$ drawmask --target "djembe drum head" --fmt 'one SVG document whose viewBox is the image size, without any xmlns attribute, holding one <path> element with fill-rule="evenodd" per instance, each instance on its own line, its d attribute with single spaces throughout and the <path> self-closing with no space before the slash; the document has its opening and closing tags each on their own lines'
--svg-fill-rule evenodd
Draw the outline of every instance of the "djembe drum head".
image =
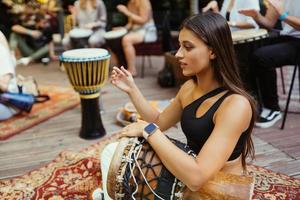
<svg viewBox="0 0 300 200">
<path fill-rule="evenodd" d="M 88 47 L 88 41 L 90 36 L 92 35 L 93 31 L 89 29 L 75 28 L 69 32 L 69 34 L 72 48 L 78 49 L 79 48 L 84 48 Z"/>
</svg>

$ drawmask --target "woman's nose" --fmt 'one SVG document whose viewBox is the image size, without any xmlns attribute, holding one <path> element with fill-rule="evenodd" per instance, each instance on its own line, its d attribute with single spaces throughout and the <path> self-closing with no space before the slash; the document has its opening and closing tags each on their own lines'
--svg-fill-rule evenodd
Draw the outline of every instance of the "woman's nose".
<svg viewBox="0 0 300 200">
<path fill-rule="evenodd" d="M 179 59 L 180 58 L 182 58 L 182 55 L 181 48 L 179 48 L 176 53 L 175 56 L 175 57 Z"/>
</svg>

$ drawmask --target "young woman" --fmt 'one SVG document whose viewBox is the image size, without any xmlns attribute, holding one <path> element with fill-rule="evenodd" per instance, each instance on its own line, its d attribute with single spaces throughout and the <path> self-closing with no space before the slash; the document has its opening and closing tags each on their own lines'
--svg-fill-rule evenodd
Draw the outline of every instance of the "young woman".
<svg viewBox="0 0 300 200">
<path fill-rule="evenodd" d="M 192 78 L 180 88 L 175 98 L 167 108 L 161 113 L 151 107 L 137 87 L 130 73 L 121 66 L 121 69 L 114 67 L 111 77 L 113 84 L 128 94 L 137 110 L 145 121 L 139 121 L 126 127 L 122 131 L 122 136 L 135 137 L 145 137 L 165 166 L 172 174 L 184 183 L 191 191 L 197 191 L 219 171 L 235 174 L 242 175 L 246 167 L 246 156 L 253 156 L 254 152 L 251 135 L 255 117 L 255 106 L 253 100 L 243 89 L 236 65 L 230 30 L 226 20 L 221 15 L 209 12 L 190 17 L 183 24 L 179 34 L 179 40 L 180 48 L 176 54 L 184 75 Z M 180 121 L 182 129 L 187 138 L 187 142 L 191 149 L 198 155 L 195 159 L 179 149 L 162 132 Z M 144 128 L 153 122 L 158 128 L 151 134 L 145 134 Z"/>
<path fill-rule="evenodd" d="M 77 26 L 81 29 L 87 29 L 92 31 L 92 33 L 88 40 L 89 47 L 99 47 L 105 43 L 104 36 L 107 20 L 107 14 L 106 7 L 103 1 L 101 0 L 77 0 L 74 4 L 74 9 L 71 8 L 74 22 L 73 26 Z M 69 49 L 72 48 L 71 44 L 70 37 L 68 34 L 63 40 L 62 42 L 65 49 Z"/>
<path fill-rule="evenodd" d="M 134 46 L 136 44 L 144 42 L 153 42 L 157 40 L 157 34 L 156 29 L 153 18 L 151 4 L 149 0 L 130 0 L 126 6 L 122 5 L 118 5 L 117 8 L 123 14 L 128 17 L 128 22 L 125 27 L 129 32 L 122 39 L 122 47 L 125 54 L 126 64 L 127 62 L 128 71 L 134 76 L 137 74 L 135 64 L 136 56 Z"/>
</svg>

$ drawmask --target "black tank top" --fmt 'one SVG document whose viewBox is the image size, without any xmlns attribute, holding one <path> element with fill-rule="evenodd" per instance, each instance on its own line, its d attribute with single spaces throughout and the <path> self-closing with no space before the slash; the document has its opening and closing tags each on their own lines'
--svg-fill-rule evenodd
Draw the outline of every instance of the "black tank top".
<svg viewBox="0 0 300 200">
<path fill-rule="evenodd" d="M 181 119 L 181 126 L 184 133 L 187 139 L 187 143 L 194 152 L 198 154 L 205 143 L 211 134 L 213 130 L 215 125 L 213 119 L 214 114 L 220 105 L 226 97 L 230 95 L 229 91 L 221 97 L 209 108 L 207 112 L 200 117 L 196 117 L 196 112 L 199 107 L 205 100 L 214 96 L 226 90 L 222 87 L 214 90 L 202 96 L 185 107 L 182 114 Z M 245 145 L 246 137 L 245 131 L 239 139 L 237 144 L 234 149 L 234 150 L 229 159 L 229 161 L 238 158 L 241 154 Z"/>
</svg>

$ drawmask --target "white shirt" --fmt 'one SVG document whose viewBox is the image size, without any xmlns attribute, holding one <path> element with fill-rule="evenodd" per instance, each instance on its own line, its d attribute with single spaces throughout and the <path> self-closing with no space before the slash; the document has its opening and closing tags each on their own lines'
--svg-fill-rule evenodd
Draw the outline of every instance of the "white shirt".
<svg viewBox="0 0 300 200">
<path fill-rule="evenodd" d="M 259 27 L 255 21 L 252 17 L 249 17 L 239 13 L 238 11 L 244 9 L 254 9 L 258 11 L 260 11 L 259 0 L 235 0 L 234 4 L 231 11 L 230 12 L 229 21 L 240 22 L 246 22 L 251 24 L 256 28 L 258 28 Z M 220 13 L 224 18 L 226 18 L 226 14 L 230 3 L 232 0 L 224 0 Z M 234 28 L 237 30 L 238 30 L 238 28 Z"/>
<path fill-rule="evenodd" d="M 287 11 L 291 16 L 300 17 L 300 0 L 286 0 L 285 5 L 285 11 Z M 295 37 L 300 38 L 300 31 L 292 27 L 283 21 L 282 24 L 283 31 L 282 29 L 281 34 L 282 35 L 287 35 Z"/>
<path fill-rule="evenodd" d="M 0 77 L 7 74 L 12 74 L 13 78 L 14 77 L 9 83 L 8 87 L 8 91 L 13 92 L 19 91 L 17 89 L 17 87 L 15 75 L 15 61 L 10 53 L 9 49 L 7 47 L 0 43 Z"/>
</svg>

